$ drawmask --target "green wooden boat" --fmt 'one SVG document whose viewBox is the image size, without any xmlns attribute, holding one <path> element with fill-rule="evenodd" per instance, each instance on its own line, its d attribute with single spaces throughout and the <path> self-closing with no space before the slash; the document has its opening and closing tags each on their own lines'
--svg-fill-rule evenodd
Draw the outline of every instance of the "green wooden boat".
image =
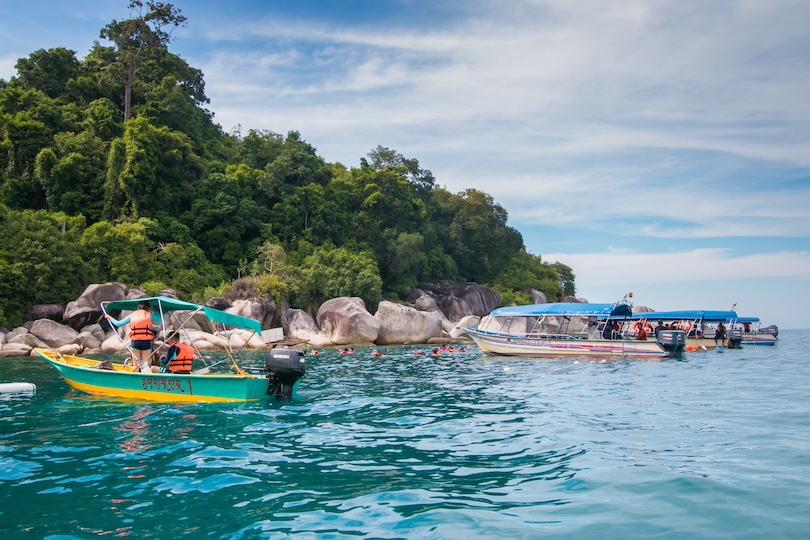
<svg viewBox="0 0 810 540">
<path fill-rule="evenodd" d="M 231 352 L 227 351 L 232 361 L 232 373 L 211 373 L 207 366 L 190 374 L 168 373 L 143 373 L 134 371 L 131 365 L 61 354 L 52 350 L 38 348 L 34 351 L 52 366 L 72 388 L 89 394 L 129 399 L 171 402 L 230 402 L 256 401 L 270 398 L 289 399 L 306 369 L 304 353 L 296 349 L 274 349 L 268 352 L 263 373 L 248 373 L 239 366 Z M 168 312 L 181 310 L 186 311 L 203 312 L 213 324 L 250 329 L 260 335 L 261 329 L 258 321 L 206 307 L 165 297 L 151 297 L 102 303 L 102 311 L 106 313 L 113 310 L 135 310 L 140 302 L 149 302 L 161 325 Z"/>
</svg>

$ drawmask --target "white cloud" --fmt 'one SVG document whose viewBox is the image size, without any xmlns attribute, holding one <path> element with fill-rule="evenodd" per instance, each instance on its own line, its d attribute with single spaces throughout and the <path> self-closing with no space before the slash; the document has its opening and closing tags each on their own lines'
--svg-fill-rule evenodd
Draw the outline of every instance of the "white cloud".
<svg viewBox="0 0 810 540">
<path fill-rule="evenodd" d="M 421 31 L 417 24 L 404 28 L 336 27 L 299 21 L 261 21 L 239 29 L 220 27 L 213 44 L 241 40 L 251 44 L 252 52 L 221 52 L 203 66 L 217 119 L 226 127 L 237 124 L 283 132 L 295 128 L 329 160 L 352 164 L 379 143 L 416 158 L 453 191 L 473 186 L 491 194 L 524 223 L 571 224 L 617 219 L 654 216 L 693 223 L 676 231 L 658 223 L 629 227 L 653 236 L 808 235 L 810 220 L 803 210 L 810 201 L 809 189 L 784 191 L 773 185 L 750 187 L 744 169 L 754 163 L 796 168 L 809 166 L 810 110 L 805 104 L 810 84 L 807 50 L 810 7 L 800 2 L 697 4 L 672 1 L 580 2 L 555 1 L 477 3 L 464 20 Z"/>
<path fill-rule="evenodd" d="M 636 305 L 644 305 L 660 311 L 686 309 L 727 310 L 736 302 L 740 315 L 760 317 L 766 324 L 776 324 L 783 328 L 810 328 L 810 320 L 806 308 L 810 299 L 810 252 L 777 252 L 734 257 L 723 249 L 697 249 L 686 251 L 663 253 L 643 253 L 625 250 L 609 250 L 603 253 L 573 254 L 558 253 L 544 254 L 544 260 L 563 263 L 573 268 L 576 277 L 577 295 L 593 302 L 612 302 L 633 291 Z"/>
<path fill-rule="evenodd" d="M 810 252 L 780 252 L 733 256 L 728 250 L 714 248 L 665 253 L 643 253 L 626 249 L 595 253 L 574 254 L 558 253 L 543 254 L 544 260 L 561 262 L 575 269 L 577 281 L 599 286 L 615 283 L 617 276 L 631 276 L 634 283 L 682 283 L 710 281 L 722 281 L 731 279 L 774 278 L 810 278 Z"/>
</svg>

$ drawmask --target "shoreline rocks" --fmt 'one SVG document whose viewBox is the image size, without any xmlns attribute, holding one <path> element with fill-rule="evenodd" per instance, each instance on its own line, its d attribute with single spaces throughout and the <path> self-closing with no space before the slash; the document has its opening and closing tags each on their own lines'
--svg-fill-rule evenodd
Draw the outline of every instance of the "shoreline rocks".
<svg viewBox="0 0 810 540">
<path fill-rule="evenodd" d="M 300 341 L 307 347 L 335 347 L 366 344 L 385 345 L 425 344 L 470 341 L 462 328 L 476 325 L 482 316 L 500 305 L 500 295 L 476 284 L 444 284 L 424 290 L 414 288 L 407 305 L 383 300 L 372 315 L 361 298 L 340 297 L 328 300 L 320 306 L 314 319 L 305 311 L 298 309 L 280 309 L 272 299 L 237 299 L 231 303 L 221 297 L 213 298 L 206 303 L 227 312 L 259 320 L 264 334 L 273 335 L 270 341 L 243 329 L 216 330 L 202 313 L 173 312 L 166 317 L 166 332 L 179 328 L 184 329 L 200 351 L 215 351 L 229 347 L 254 349 L 269 348 L 284 340 Z M 35 347 L 56 350 L 63 354 L 126 354 L 129 341 L 127 326 L 115 328 L 105 321 L 100 306 L 101 302 L 146 297 L 145 292 L 137 288 L 129 288 L 123 283 L 90 284 L 76 300 L 65 304 L 34 305 L 27 310 L 24 325 L 10 330 L 0 327 L 0 357 L 31 356 Z M 175 290 L 160 291 L 162 296 L 177 298 Z M 162 345 L 162 328 L 155 345 Z"/>
</svg>

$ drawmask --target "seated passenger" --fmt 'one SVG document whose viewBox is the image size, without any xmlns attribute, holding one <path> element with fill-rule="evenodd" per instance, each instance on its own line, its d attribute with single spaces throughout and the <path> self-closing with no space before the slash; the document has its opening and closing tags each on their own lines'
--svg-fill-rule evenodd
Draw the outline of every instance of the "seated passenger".
<svg viewBox="0 0 810 540">
<path fill-rule="evenodd" d="M 721 340 L 721 345 L 725 345 L 726 332 L 726 328 L 721 321 L 717 326 L 714 339 L 716 345 L 719 338 L 720 342 Z"/>
<path fill-rule="evenodd" d="M 187 343 L 180 343 L 177 332 L 173 332 L 167 339 L 168 349 L 166 355 L 160 358 L 161 367 L 159 369 L 160 372 L 187 374 L 191 373 L 192 360 L 200 358 L 193 346 Z"/>
</svg>

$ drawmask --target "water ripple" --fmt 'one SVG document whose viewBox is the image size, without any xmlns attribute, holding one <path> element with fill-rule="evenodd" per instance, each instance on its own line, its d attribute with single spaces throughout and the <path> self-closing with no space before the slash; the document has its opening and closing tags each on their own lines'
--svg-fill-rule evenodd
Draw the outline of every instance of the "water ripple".
<svg viewBox="0 0 810 540">
<path fill-rule="evenodd" d="M 185 405 L 128 403 L 73 393 L 43 362 L 0 363 L 1 380 L 29 380 L 38 386 L 37 396 L 0 400 L 0 531 L 5 537 L 82 538 L 111 535 L 143 538 L 202 537 L 225 539 L 278 538 L 500 538 L 755 537 L 804 538 L 810 526 L 806 505 L 810 492 L 810 406 L 805 396 L 810 368 L 805 360 L 810 332 L 788 331 L 776 347 L 689 355 L 684 361 L 645 362 L 614 360 L 603 363 L 564 358 L 547 360 L 493 358 L 471 353 L 436 358 L 415 356 L 409 348 L 389 348 L 383 358 L 374 360 L 363 349 L 350 358 L 328 351 L 312 359 L 296 400 L 282 403 Z M 263 357 L 246 355 L 247 362 L 260 365 Z"/>
</svg>

